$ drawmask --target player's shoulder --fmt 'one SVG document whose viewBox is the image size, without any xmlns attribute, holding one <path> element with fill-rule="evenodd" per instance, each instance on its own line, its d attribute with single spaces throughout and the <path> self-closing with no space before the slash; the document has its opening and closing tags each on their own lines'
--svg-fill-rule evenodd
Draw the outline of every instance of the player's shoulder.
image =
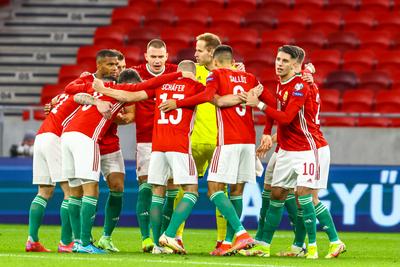
<svg viewBox="0 0 400 267">
<path fill-rule="evenodd" d="M 140 72 L 146 70 L 146 63 L 144 63 L 130 67 L 137 71 Z"/>
<path fill-rule="evenodd" d="M 301 75 L 295 75 L 291 81 L 290 83 L 291 87 L 293 87 L 294 90 L 297 91 L 304 89 L 309 89 L 309 87 L 308 83 L 303 80 Z"/>
<path fill-rule="evenodd" d="M 166 63 L 165 66 L 165 72 L 167 73 L 171 72 L 175 72 L 177 71 L 177 67 L 179 67 L 175 64 L 169 63 Z"/>
</svg>

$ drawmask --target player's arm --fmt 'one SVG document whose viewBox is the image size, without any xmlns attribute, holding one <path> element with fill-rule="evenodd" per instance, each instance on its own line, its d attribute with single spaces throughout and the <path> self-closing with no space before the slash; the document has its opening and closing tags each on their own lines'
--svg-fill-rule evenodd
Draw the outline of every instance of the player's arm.
<svg viewBox="0 0 400 267">
<path fill-rule="evenodd" d="M 64 90 L 68 94 L 74 95 L 78 93 L 84 93 L 88 91 L 91 87 L 91 83 L 88 80 L 88 79 L 91 74 L 87 76 L 80 77 L 71 82 L 66 86 Z"/>
<path fill-rule="evenodd" d="M 110 102 L 106 101 L 101 101 L 103 100 L 98 99 L 91 95 L 86 93 L 79 93 L 75 95 L 74 96 L 74 101 L 82 105 L 95 105 L 100 113 L 107 119 L 110 119 L 112 114 L 111 113 L 112 108 L 113 106 Z"/>
<path fill-rule="evenodd" d="M 229 94 L 229 95 L 220 96 L 218 95 L 214 95 L 213 104 L 216 106 L 221 108 L 226 107 L 230 107 L 244 102 L 240 99 L 238 95 Z"/>
<path fill-rule="evenodd" d="M 122 108 L 119 112 L 113 122 L 119 125 L 124 125 L 132 123 L 135 119 L 135 106 L 133 103 L 132 105 L 125 107 Z"/>
<path fill-rule="evenodd" d="M 285 111 L 279 111 L 275 108 L 268 105 L 260 101 L 254 92 L 248 94 L 247 99 L 246 105 L 253 107 L 257 107 L 264 112 L 271 118 L 282 124 L 289 124 L 295 117 L 303 106 L 305 101 L 306 95 L 308 92 L 308 88 L 307 90 L 305 86 L 302 90 L 296 91 L 293 92 Z"/>
<path fill-rule="evenodd" d="M 102 81 L 98 79 L 95 79 L 92 85 L 93 89 L 98 92 L 104 95 L 108 96 L 117 100 L 121 102 L 127 103 L 132 102 L 136 102 L 148 99 L 148 96 L 145 90 L 137 91 L 133 91 L 118 90 L 106 87 Z M 137 85 L 135 84 L 123 84 L 126 85 Z"/>
</svg>

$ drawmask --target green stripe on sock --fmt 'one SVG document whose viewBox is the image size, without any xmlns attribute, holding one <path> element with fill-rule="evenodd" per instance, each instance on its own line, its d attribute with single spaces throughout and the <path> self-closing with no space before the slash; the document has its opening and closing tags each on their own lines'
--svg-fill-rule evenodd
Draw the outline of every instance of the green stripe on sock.
<svg viewBox="0 0 400 267">
<path fill-rule="evenodd" d="M 208 198 L 212 201 L 213 201 L 213 199 L 217 196 L 221 194 L 225 194 L 224 193 L 223 191 L 218 191 L 214 193 Z"/>
<path fill-rule="evenodd" d="M 143 183 L 139 185 L 139 191 L 140 191 L 144 189 L 150 189 L 151 191 L 152 187 L 151 184 L 147 183 Z"/>
</svg>

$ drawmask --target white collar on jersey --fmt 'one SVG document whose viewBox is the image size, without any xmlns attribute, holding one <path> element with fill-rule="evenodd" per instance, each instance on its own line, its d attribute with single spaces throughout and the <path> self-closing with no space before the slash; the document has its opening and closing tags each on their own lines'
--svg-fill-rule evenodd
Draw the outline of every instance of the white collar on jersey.
<svg viewBox="0 0 400 267">
<path fill-rule="evenodd" d="M 165 70 L 165 66 L 163 66 L 163 68 L 161 72 L 159 73 L 155 73 L 150 69 L 149 64 L 146 64 L 146 68 L 148 72 L 152 75 L 156 77 L 161 75 L 163 74 Z"/>
<path fill-rule="evenodd" d="M 279 82 L 283 85 L 288 84 L 290 82 L 296 77 L 299 77 L 301 75 L 296 74 L 295 75 L 291 77 L 291 78 L 284 82 Z"/>
</svg>

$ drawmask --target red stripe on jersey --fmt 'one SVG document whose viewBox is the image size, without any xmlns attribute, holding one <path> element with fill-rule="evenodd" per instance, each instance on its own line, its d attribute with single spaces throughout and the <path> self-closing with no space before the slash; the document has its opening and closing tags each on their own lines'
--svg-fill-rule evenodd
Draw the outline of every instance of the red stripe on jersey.
<svg viewBox="0 0 400 267">
<path fill-rule="evenodd" d="M 92 137 L 92 141 L 93 139 L 95 142 L 99 141 L 97 140 L 104 126 L 107 122 L 107 121 L 108 120 L 103 117 L 96 128 Z M 124 103 L 118 102 L 114 104 L 111 110 L 111 112 L 112 116 L 115 112 L 119 110 L 119 109 L 123 104 Z"/>
<path fill-rule="evenodd" d="M 80 108 L 80 106 L 74 110 L 62 123 L 63 128 L 65 128 L 74 116 L 78 111 Z"/>
<path fill-rule="evenodd" d="M 188 155 L 189 171 L 189 175 L 193 175 L 195 174 L 194 169 L 193 163 L 191 159 L 191 155 L 189 153 Z"/>
<path fill-rule="evenodd" d="M 94 156 L 92 169 L 93 171 L 97 171 L 98 170 L 99 160 L 98 145 L 97 143 L 94 143 Z"/>
<path fill-rule="evenodd" d="M 212 161 L 211 172 L 215 173 L 217 172 L 219 159 L 220 154 L 221 146 L 217 146 L 217 147 L 214 154 Z"/>
<path fill-rule="evenodd" d="M 217 113 L 218 131 L 218 145 L 224 145 L 224 129 L 222 116 L 220 108 L 217 108 Z"/>
</svg>

